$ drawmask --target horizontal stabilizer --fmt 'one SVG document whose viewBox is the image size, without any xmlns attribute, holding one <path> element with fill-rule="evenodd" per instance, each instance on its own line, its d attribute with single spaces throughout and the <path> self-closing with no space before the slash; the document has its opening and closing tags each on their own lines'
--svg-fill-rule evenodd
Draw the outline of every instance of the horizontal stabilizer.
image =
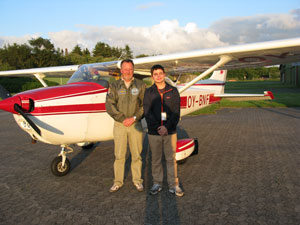
<svg viewBox="0 0 300 225">
<path fill-rule="evenodd" d="M 217 94 L 213 96 L 218 97 L 225 98 L 231 101 L 247 101 L 264 100 L 273 100 L 274 98 L 274 97 L 273 93 L 269 91 L 265 91 L 264 94 Z"/>
</svg>

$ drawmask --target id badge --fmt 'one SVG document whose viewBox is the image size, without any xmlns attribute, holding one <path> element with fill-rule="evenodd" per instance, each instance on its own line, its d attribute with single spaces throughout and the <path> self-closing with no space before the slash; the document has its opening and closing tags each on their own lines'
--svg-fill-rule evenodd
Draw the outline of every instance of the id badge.
<svg viewBox="0 0 300 225">
<path fill-rule="evenodd" d="M 163 121 L 167 120 L 167 116 L 166 112 L 162 112 L 161 115 L 161 120 Z"/>
</svg>

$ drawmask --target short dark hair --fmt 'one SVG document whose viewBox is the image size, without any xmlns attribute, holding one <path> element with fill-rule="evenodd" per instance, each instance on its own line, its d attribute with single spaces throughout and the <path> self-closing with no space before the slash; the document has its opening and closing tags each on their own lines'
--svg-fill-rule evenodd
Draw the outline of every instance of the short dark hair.
<svg viewBox="0 0 300 225">
<path fill-rule="evenodd" d="M 154 70 L 156 70 L 160 69 L 165 73 L 164 67 L 162 65 L 158 64 L 154 65 L 153 65 L 151 69 L 151 77 L 153 74 Z"/>
<path fill-rule="evenodd" d="M 120 65 L 121 65 L 122 68 L 123 63 L 131 63 L 134 67 L 134 63 L 132 59 L 124 59 L 125 60 L 122 60 Z"/>
</svg>

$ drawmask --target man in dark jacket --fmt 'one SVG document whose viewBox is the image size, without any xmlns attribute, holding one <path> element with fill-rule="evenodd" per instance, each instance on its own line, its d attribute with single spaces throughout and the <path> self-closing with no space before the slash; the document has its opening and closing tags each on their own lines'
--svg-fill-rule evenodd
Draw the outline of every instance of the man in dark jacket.
<svg viewBox="0 0 300 225">
<path fill-rule="evenodd" d="M 154 65 L 151 69 L 151 74 L 154 84 L 146 90 L 143 104 L 145 116 L 148 128 L 148 138 L 150 147 L 152 154 L 152 165 L 153 185 L 150 191 L 150 194 L 154 195 L 162 190 L 163 175 L 162 158 L 162 150 L 165 156 L 167 168 L 167 175 L 169 188 L 169 192 L 174 193 L 178 196 L 182 196 L 185 194 L 179 186 L 177 174 L 176 151 L 177 136 L 176 131 L 176 127 L 179 121 L 180 115 L 180 97 L 177 88 L 172 86 L 165 82 L 166 75 L 164 69 L 161 65 Z"/>
</svg>

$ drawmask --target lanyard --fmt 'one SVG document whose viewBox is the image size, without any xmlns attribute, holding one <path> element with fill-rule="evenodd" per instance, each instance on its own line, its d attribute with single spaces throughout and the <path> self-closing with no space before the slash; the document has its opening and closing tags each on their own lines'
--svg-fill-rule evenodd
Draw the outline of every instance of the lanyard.
<svg viewBox="0 0 300 225">
<path fill-rule="evenodd" d="M 172 91 L 172 89 L 167 90 L 167 92 L 165 89 L 165 91 L 161 93 L 161 91 L 159 90 L 157 86 L 156 85 L 157 90 L 160 95 L 161 99 L 161 115 L 164 111 L 163 104 L 163 95 L 168 92 Z M 163 125 L 162 115 L 161 118 L 161 125 Z"/>
</svg>

